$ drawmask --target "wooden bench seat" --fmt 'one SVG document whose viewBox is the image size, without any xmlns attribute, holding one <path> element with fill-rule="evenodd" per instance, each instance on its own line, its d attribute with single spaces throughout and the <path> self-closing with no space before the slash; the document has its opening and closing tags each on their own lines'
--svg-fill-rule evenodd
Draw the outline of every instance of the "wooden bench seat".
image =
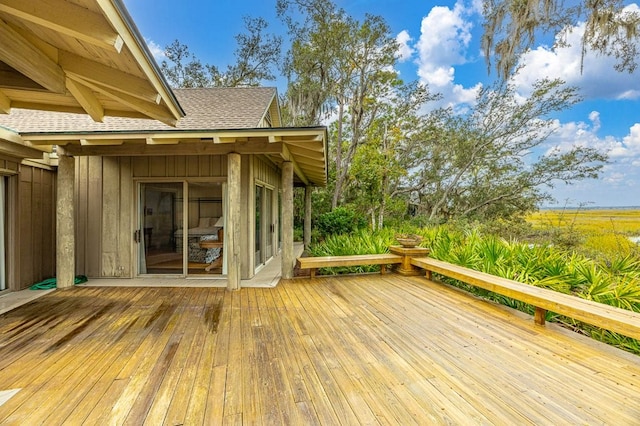
<svg viewBox="0 0 640 426">
<path fill-rule="evenodd" d="M 529 304 L 535 307 L 535 323 L 544 324 L 546 311 L 551 311 L 617 333 L 640 340 L 640 313 L 618 308 L 547 289 L 521 283 L 430 258 L 413 258 L 410 263 L 427 271 L 427 278 L 431 280 L 431 271 Z"/>
<path fill-rule="evenodd" d="M 402 256 L 388 253 L 382 254 L 351 255 L 343 256 L 330 256 L 308 257 L 301 257 L 297 259 L 300 269 L 310 269 L 311 277 L 315 277 L 316 272 L 318 268 L 329 267 L 343 267 L 369 265 L 381 265 L 381 272 L 383 275 L 386 271 L 386 265 L 393 264 L 398 264 L 402 262 Z"/>
</svg>

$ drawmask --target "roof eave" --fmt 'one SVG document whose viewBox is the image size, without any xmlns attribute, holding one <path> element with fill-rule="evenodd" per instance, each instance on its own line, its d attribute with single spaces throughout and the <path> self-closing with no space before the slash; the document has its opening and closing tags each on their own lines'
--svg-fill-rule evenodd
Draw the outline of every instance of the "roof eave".
<svg viewBox="0 0 640 426">
<path fill-rule="evenodd" d="M 105 16 L 121 35 L 124 39 L 131 52 L 138 61 L 143 71 L 162 99 L 176 121 L 186 115 L 148 48 L 136 25 L 121 0 L 96 0 L 100 6 Z"/>
</svg>

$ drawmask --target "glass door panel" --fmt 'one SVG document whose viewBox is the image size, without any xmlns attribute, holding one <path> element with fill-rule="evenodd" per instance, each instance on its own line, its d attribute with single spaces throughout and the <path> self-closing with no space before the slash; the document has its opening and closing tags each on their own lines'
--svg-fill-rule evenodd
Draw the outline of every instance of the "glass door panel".
<svg viewBox="0 0 640 426">
<path fill-rule="evenodd" d="M 0 290 L 4 290 L 7 288 L 6 277 L 6 231 L 6 191 L 7 186 L 6 183 L 7 178 L 3 176 L 0 176 Z"/>
<path fill-rule="evenodd" d="M 189 276 L 212 275 L 222 275 L 224 271 L 224 219 L 223 186 L 220 182 L 188 182 L 187 235 L 187 252 L 188 272 Z"/>
<path fill-rule="evenodd" d="M 184 275 L 184 257 L 182 227 L 183 229 L 183 200 L 184 184 L 179 182 L 140 183 L 140 201 L 139 228 L 137 232 L 137 238 L 139 254 L 139 274 L 175 274 Z"/>
<path fill-rule="evenodd" d="M 262 257 L 262 232 L 263 208 L 262 204 L 263 196 L 263 187 L 259 186 L 256 186 L 255 201 L 255 207 L 256 211 L 255 218 L 255 266 L 257 267 L 265 262 Z"/>
<path fill-rule="evenodd" d="M 265 188 L 265 210 L 264 214 L 265 220 L 264 226 L 266 231 L 265 246 L 265 261 L 273 257 L 273 250 L 275 226 L 273 222 L 273 190 Z"/>
</svg>

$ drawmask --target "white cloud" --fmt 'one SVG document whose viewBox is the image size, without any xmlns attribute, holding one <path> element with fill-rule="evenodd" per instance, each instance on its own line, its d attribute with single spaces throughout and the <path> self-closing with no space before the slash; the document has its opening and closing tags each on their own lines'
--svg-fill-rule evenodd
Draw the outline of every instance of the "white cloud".
<svg viewBox="0 0 640 426">
<path fill-rule="evenodd" d="M 524 55 L 519 62 L 524 66 L 513 79 L 521 91 L 528 92 L 536 80 L 544 76 L 552 78 L 560 78 L 569 84 L 580 88 L 580 92 L 585 99 L 596 99 L 629 100 L 640 99 L 640 81 L 635 74 L 630 74 L 626 72 L 618 72 L 614 70 L 615 58 L 602 56 L 592 50 L 587 50 L 586 55 L 582 59 L 582 43 L 581 39 L 585 29 L 584 22 L 576 27 L 567 35 L 568 47 L 551 48 L 547 46 L 540 46 Z M 640 11 L 637 6 L 633 4 L 626 9 Z"/>
<path fill-rule="evenodd" d="M 417 73 L 422 82 L 429 85 L 431 91 L 441 93 L 443 97 L 440 105 L 457 106 L 474 102 L 478 88 L 482 87 L 480 83 L 470 88 L 466 88 L 459 84 L 454 83 L 456 65 L 462 65 L 468 62 L 466 55 L 472 37 L 471 32 L 473 26 L 468 17 L 474 13 L 479 3 L 476 1 L 471 8 L 466 8 L 460 1 L 452 8 L 438 6 L 431 9 L 427 16 L 422 19 L 421 28 L 421 35 L 415 46 L 418 53 L 418 58 L 416 62 L 419 67 Z"/>
<path fill-rule="evenodd" d="M 166 59 L 166 57 L 164 49 L 159 45 L 152 40 L 144 38 L 151 53 L 155 60 L 159 63 Z"/>
<path fill-rule="evenodd" d="M 396 40 L 399 46 L 398 51 L 398 58 L 400 62 L 404 62 L 412 58 L 415 51 L 410 45 L 410 43 L 413 39 L 405 29 L 396 36 Z"/>
<path fill-rule="evenodd" d="M 634 124 L 629 130 L 629 134 L 620 139 L 609 136 L 601 138 L 596 134 L 601 125 L 600 114 L 596 111 L 589 113 L 589 122 L 572 122 L 564 123 L 556 122 L 556 131 L 547 141 L 547 154 L 553 150 L 567 151 L 574 146 L 586 146 L 595 148 L 609 155 L 609 164 L 604 166 L 599 181 L 589 180 L 578 182 L 570 186 L 560 185 L 553 193 L 557 200 L 569 200 L 574 204 L 589 202 L 604 206 L 637 205 L 639 200 L 629 196 L 638 193 L 637 189 L 640 185 L 640 123 Z"/>
</svg>

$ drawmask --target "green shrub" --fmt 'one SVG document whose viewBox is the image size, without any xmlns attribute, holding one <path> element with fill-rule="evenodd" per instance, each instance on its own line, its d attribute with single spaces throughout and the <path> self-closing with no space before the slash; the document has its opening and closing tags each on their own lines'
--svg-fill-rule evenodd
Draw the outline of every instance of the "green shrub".
<svg viewBox="0 0 640 426">
<path fill-rule="evenodd" d="M 358 215 L 352 210 L 346 207 L 339 207 L 331 211 L 323 214 L 319 216 L 316 222 L 316 226 L 321 235 L 325 237 L 333 235 L 349 234 L 356 230 L 366 226 L 366 221 L 363 217 Z"/>
</svg>

